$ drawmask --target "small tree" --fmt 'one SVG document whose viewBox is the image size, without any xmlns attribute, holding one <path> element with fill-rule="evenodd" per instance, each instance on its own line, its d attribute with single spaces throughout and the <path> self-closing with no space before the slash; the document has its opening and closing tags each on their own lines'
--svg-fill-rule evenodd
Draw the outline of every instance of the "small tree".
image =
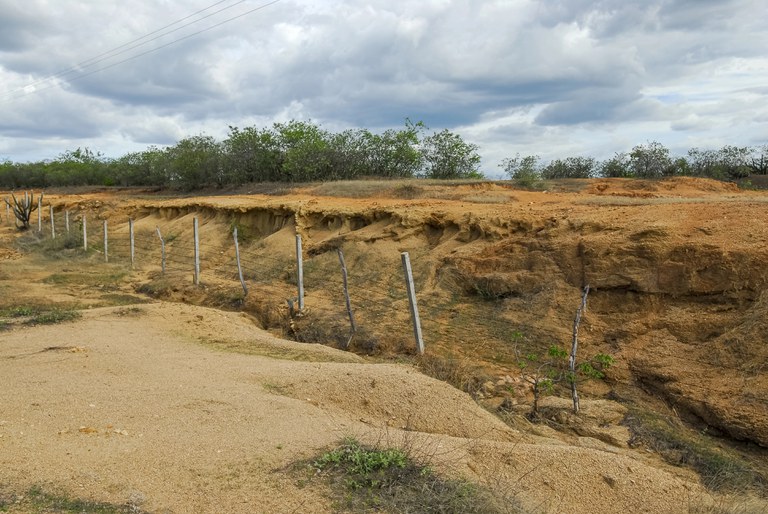
<svg viewBox="0 0 768 514">
<path fill-rule="evenodd" d="M 607 178 L 619 178 L 632 177 L 633 175 L 632 171 L 629 165 L 629 156 L 625 153 L 617 153 L 615 156 L 602 162 L 600 166 L 600 176 Z"/>
<path fill-rule="evenodd" d="M 749 165 L 750 171 L 754 174 L 764 175 L 768 174 L 768 143 L 752 149 L 750 157 Z"/>
<path fill-rule="evenodd" d="M 634 176 L 640 178 L 655 178 L 668 175 L 672 164 L 669 150 L 659 142 L 651 141 L 644 145 L 638 145 L 633 148 L 629 155 L 629 166 L 632 171 Z"/>
<path fill-rule="evenodd" d="M 424 174 L 425 178 L 441 179 L 482 178 L 479 168 L 481 159 L 477 151 L 477 145 L 465 142 L 461 136 L 445 129 L 424 138 L 421 144 L 421 151 L 423 156 Z"/>
<path fill-rule="evenodd" d="M 596 159 L 589 157 L 569 157 L 563 160 L 559 159 L 553 160 L 541 170 L 543 178 L 547 179 L 570 178 L 591 178 L 595 173 L 598 167 Z"/>
<path fill-rule="evenodd" d="M 17 221 L 16 226 L 23 230 L 29 229 L 31 214 L 37 209 L 38 204 L 34 199 L 34 195 L 25 191 L 23 200 L 17 199 L 13 192 L 11 195 L 13 200 L 13 204 L 5 197 L 5 203 L 12 208 Z M 41 203 L 43 198 L 43 193 L 41 193 L 38 201 Z M 19 226 L 19 222 L 21 222 L 21 226 Z"/>
<path fill-rule="evenodd" d="M 565 376 L 565 369 L 563 364 L 568 355 L 563 349 L 553 345 L 549 347 L 546 355 L 534 353 L 528 353 L 518 359 L 518 365 L 521 370 L 523 380 L 531 384 L 534 397 L 530 417 L 536 420 L 539 416 L 539 402 L 542 396 L 552 394 L 557 383 L 562 382 Z"/>
<path fill-rule="evenodd" d="M 599 353 L 575 366 L 573 372 L 569 368 L 569 355 L 566 350 L 556 345 L 551 345 L 545 354 L 533 352 L 522 354 L 516 350 L 518 358 L 518 366 L 521 371 L 521 378 L 531 386 L 534 398 L 529 418 L 534 419 L 539 419 L 539 403 L 542 397 L 554 393 L 557 385 L 564 383 L 572 386 L 578 382 L 593 379 L 601 379 L 605 377 L 605 371 L 614 363 L 614 359 L 610 355 Z M 523 336 L 521 332 L 513 332 L 513 340 L 522 340 Z"/>
<path fill-rule="evenodd" d="M 521 156 L 518 152 L 514 157 L 504 159 L 500 165 L 512 180 L 522 187 L 531 188 L 537 187 L 541 183 L 542 177 L 541 168 L 539 164 L 540 157 L 536 155 Z"/>
</svg>

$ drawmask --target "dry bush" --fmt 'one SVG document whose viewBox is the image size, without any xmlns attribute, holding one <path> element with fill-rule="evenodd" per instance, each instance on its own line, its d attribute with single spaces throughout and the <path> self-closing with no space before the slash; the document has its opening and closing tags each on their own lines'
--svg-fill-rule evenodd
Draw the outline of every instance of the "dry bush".
<svg viewBox="0 0 768 514">
<path fill-rule="evenodd" d="M 483 384 L 493 378 L 479 366 L 466 360 L 459 359 L 441 356 L 429 353 L 425 353 L 417 358 L 416 365 L 421 372 L 429 376 L 448 383 L 460 390 L 469 394 L 474 398 L 478 397 L 482 389 Z"/>
</svg>

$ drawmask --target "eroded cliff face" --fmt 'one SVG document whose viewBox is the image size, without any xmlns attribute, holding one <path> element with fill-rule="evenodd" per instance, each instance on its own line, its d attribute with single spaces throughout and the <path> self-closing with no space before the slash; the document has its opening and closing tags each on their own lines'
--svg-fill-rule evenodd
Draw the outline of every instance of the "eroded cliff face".
<svg viewBox="0 0 768 514">
<path fill-rule="evenodd" d="M 308 190 L 284 197 L 239 196 L 143 201 L 129 208 L 135 218 L 163 217 L 168 220 L 198 212 L 214 237 L 232 237 L 224 227 L 233 223 L 251 227 L 255 238 L 268 248 L 268 240 L 288 231 L 302 234 L 308 258 L 320 258 L 343 246 L 359 269 L 373 269 L 385 275 L 398 274 L 399 251 L 412 251 L 422 307 L 434 350 L 481 361 L 503 372 L 515 370 L 506 332 L 521 329 L 533 342 L 568 344 L 582 286 L 591 285 L 587 311 L 581 323 L 582 352 L 609 352 L 617 359 L 608 379 L 615 389 L 638 389 L 662 398 L 681 413 L 687 413 L 729 436 L 768 446 L 768 196 L 712 181 L 678 179 L 656 182 L 614 180 L 581 182 L 566 191 L 528 192 L 497 185 L 423 188 L 419 199 L 397 199 L 383 187 L 380 195 L 372 198 L 319 197 Z M 385 316 L 371 319 L 383 326 L 393 321 Z"/>
<path fill-rule="evenodd" d="M 567 229 L 558 234 L 511 237 L 485 247 L 476 253 L 446 258 L 444 265 L 456 269 L 465 284 L 471 284 L 496 297 L 505 318 L 520 321 L 535 333 L 548 334 L 560 332 L 562 341 L 573 315 L 578 288 L 590 284 L 588 312 L 583 320 L 583 338 L 592 349 L 612 353 L 618 362 L 612 378 L 625 385 L 637 386 L 666 399 L 675 409 L 688 412 L 737 439 L 750 440 L 768 447 L 768 349 L 767 338 L 768 300 L 766 266 L 768 251 L 765 247 L 729 248 L 703 241 L 684 240 L 662 234 L 623 237 L 598 233 L 584 235 L 568 233 Z M 526 298 L 522 304 L 509 298 Z M 571 298 L 570 307 L 562 298 Z"/>
<path fill-rule="evenodd" d="M 582 338 L 590 349 L 613 353 L 618 363 L 611 376 L 622 387 L 638 387 L 665 400 L 682 414 L 692 414 L 716 431 L 768 447 L 768 282 L 767 205 L 755 197 L 741 202 L 716 196 L 703 198 L 658 197 L 626 206 L 594 202 L 595 209 L 575 209 L 536 218 L 526 231 L 514 231 L 473 251 L 444 257 L 443 266 L 454 270 L 470 290 L 473 286 L 496 299 L 500 315 L 515 320 L 537 335 L 559 334 L 559 341 L 566 340 L 581 286 L 590 284 L 589 307 L 583 322 Z"/>
</svg>

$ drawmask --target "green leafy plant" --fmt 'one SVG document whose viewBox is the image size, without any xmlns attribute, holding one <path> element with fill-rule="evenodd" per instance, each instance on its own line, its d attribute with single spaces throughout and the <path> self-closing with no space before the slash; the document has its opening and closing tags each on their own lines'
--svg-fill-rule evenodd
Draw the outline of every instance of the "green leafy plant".
<svg viewBox="0 0 768 514">
<path fill-rule="evenodd" d="M 433 513 L 460 512 L 465 513 L 485 513 L 502 511 L 490 495 L 479 487 L 464 480 L 443 478 L 427 464 L 413 459 L 408 449 L 396 448 L 380 448 L 363 445 L 354 439 L 347 438 L 337 447 L 324 453 L 308 464 L 313 476 L 320 476 L 329 480 L 339 507 L 345 511 L 356 512 L 384 511 L 388 512 Z"/>
<path fill-rule="evenodd" d="M 553 394 L 558 384 L 565 383 L 570 384 L 584 380 L 605 378 L 605 372 L 614 362 L 614 357 L 600 352 L 589 359 L 578 364 L 574 373 L 568 369 L 568 352 L 559 346 L 551 345 L 545 353 L 537 352 L 530 352 L 522 353 L 517 350 L 517 364 L 523 379 L 531 385 L 534 398 L 531 411 L 529 416 L 533 419 L 539 419 L 539 401 L 543 396 Z M 518 343 L 523 340 L 524 336 L 520 331 L 512 332 L 512 339 Z"/>
</svg>

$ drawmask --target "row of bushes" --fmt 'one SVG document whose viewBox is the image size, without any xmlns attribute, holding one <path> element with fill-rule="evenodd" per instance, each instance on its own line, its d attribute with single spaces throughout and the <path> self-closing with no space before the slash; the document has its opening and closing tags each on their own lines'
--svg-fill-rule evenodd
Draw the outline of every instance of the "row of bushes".
<svg viewBox="0 0 768 514">
<path fill-rule="evenodd" d="M 768 175 L 768 144 L 757 147 L 739 147 L 727 145 L 718 150 L 691 148 L 685 157 L 671 157 L 670 150 L 660 143 L 653 141 L 646 144 L 637 145 L 629 152 L 619 153 L 603 162 L 591 157 L 571 157 L 553 160 L 544 165 L 537 155 L 522 156 L 518 154 L 512 158 L 505 159 L 501 165 L 507 176 L 524 184 L 530 185 L 542 179 L 610 177 L 621 178 L 657 178 L 675 176 L 689 176 L 711 178 L 721 180 L 738 180 L 754 174 L 761 175 Z"/>
<path fill-rule="evenodd" d="M 429 133 L 424 123 L 407 121 L 404 129 L 375 134 L 365 129 L 330 132 L 313 123 L 296 121 L 275 124 L 270 128 L 244 128 L 230 127 L 228 136 L 223 142 L 204 135 L 188 137 L 167 148 L 152 147 L 140 152 L 133 152 L 112 160 L 86 149 L 66 152 L 54 160 L 19 164 L 11 162 L 0 163 L 0 188 L 88 185 L 157 186 L 189 190 L 205 187 L 232 185 L 255 182 L 302 182 L 349 179 L 368 177 L 403 178 L 482 178 L 479 170 L 480 158 L 475 145 L 467 143 L 458 135 L 447 130 Z"/>
<path fill-rule="evenodd" d="M 186 137 L 174 145 L 163 148 L 152 146 L 143 151 L 129 153 L 118 158 L 107 158 L 86 148 L 66 152 L 55 159 L 30 163 L 0 162 L 0 189 L 86 185 L 154 186 L 187 190 L 262 182 L 306 182 L 366 178 L 423 178 L 446 179 L 481 178 L 479 148 L 447 130 L 429 133 L 424 123 L 406 120 L 404 129 L 375 133 L 362 129 L 331 132 L 314 123 L 297 121 L 275 124 L 270 128 L 230 127 L 227 138 L 221 141 L 205 135 Z M 525 186 L 544 179 L 605 177 L 653 178 L 682 175 L 734 180 L 753 174 L 768 174 L 768 144 L 756 148 L 725 146 L 719 150 L 691 148 L 685 157 L 672 157 L 668 148 L 657 142 L 648 142 L 604 161 L 582 156 L 555 159 L 546 164 L 536 155 L 520 156 L 504 159 L 501 166 L 509 177 Z"/>
</svg>

